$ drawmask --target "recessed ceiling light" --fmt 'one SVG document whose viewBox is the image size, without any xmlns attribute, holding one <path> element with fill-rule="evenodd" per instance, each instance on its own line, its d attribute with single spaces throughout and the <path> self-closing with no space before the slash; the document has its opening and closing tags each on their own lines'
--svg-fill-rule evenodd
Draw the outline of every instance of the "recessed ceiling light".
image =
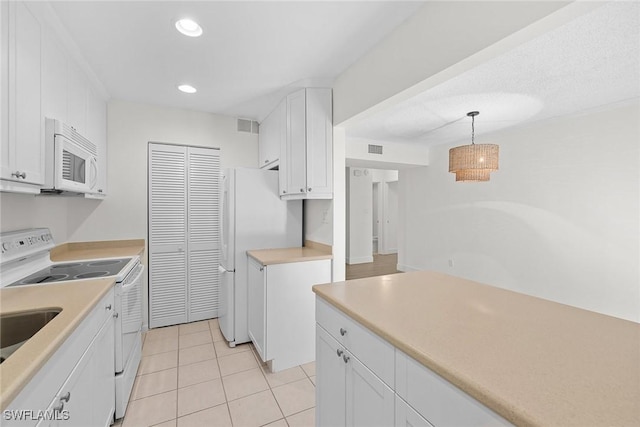
<svg viewBox="0 0 640 427">
<path fill-rule="evenodd" d="M 198 23 L 190 19 L 185 18 L 180 20 L 176 21 L 175 26 L 178 31 L 187 36 L 194 37 L 198 37 L 202 35 L 203 31 Z"/>
<path fill-rule="evenodd" d="M 196 88 L 190 85 L 184 84 L 180 85 L 179 84 L 178 89 L 183 92 L 191 94 L 197 92 Z"/>
</svg>

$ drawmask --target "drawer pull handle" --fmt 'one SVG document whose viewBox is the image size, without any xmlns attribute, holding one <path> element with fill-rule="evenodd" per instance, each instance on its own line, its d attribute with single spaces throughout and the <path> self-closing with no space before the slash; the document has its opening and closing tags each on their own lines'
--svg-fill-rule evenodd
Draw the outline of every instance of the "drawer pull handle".
<svg viewBox="0 0 640 427">
<path fill-rule="evenodd" d="M 70 398 L 70 392 L 68 391 L 64 396 L 60 397 L 60 402 L 69 402 Z"/>
<path fill-rule="evenodd" d="M 106 311 L 107 310 L 111 310 L 112 306 L 110 303 L 109 305 L 105 306 Z"/>
<path fill-rule="evenodd" d="M 342 356 L 342 357 L 345 364 L 348 363 L 348 362 L 350 358 L 349 356 L 345 355 Z"/>
<path fill-rule="evenodd" d="M 339 349 L 337 349 L 337 356 L 339 357 L 343 355 L 343 350 Z"/>
<path fill-rule="evenodd" d="M 341 336 L 345 336 L 347 332 L 346 329 L 342 328 L 340 328 L 340 332 Z"/>
<path fill-rule="evenodd" d="M 113 317 L 117 319 L 119 317 L 119 313 L 117 312 L 113 314 Z"/>
<path fill-rule="evenodd" d="M 53 411 L 56 413 L 58 413 L 62 411 L 64 407 L 64 402 L 60 402 L 59 404 L 53 407 Z"/>
</svg>

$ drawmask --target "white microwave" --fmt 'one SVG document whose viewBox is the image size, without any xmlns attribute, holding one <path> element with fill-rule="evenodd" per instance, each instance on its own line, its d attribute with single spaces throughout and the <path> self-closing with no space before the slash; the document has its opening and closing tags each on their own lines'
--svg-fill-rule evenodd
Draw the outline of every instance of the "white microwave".
<svg viewBox="0 0 640 427">
<path fill-rule="evenodd" d="M 46 157 L 45 166 L 45 188 L 40 191 L 44 193 L 82 193 L 89 194 L 97 192 L 98 169 L 97 146 L 77 132 L 74 128 L 55 119 L 46 118 L 45 129 L 45 153 Z"/>
</svg>

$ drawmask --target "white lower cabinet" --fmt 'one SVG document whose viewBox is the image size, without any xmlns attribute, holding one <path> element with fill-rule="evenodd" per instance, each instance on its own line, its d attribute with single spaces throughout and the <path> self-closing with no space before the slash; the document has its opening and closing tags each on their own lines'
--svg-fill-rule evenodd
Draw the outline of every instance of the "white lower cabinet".
<svg viewBox="0 0 640 427">
<path fill-rule="evenodd" d="M 49 411 L 57 412 L 63 416 L 51 421 L 38 423 L 38 426 L 110 426 L 114 414 L 115 398 L 114 352 L 108 350 L 113 348 L 114 342 L 114 321 L 106 321 L 91 346 L 86 351 L 74 369 L 49 406 Z"/>
<path fill-rule="evenodd" d="M 265 266 L 250 256 L 248 262 L 248 322 L 249 336 L 262 360 L 270 363 L 271 372 L 275 372 L 313 361 L 315 356 L 315 341 L 314 336 L 315 326 L 314 295 L 312 285 L 331 282 L 331 259 L 326 259 L 269 265 Z"/>
<path fill-rule="evenodd" d="M 114 340 L 114 293 L 113 288 L 83 320 L 81 324 L 53 355 L 9 405 L 6 410 L 15 414 L 23 413 L 23 420 L 3 418 L 2 426 L 48 426 L 107 427 L 112 423 L 115 409 Z"/>
<path fill-rule="evenodd" d="M 396 404 L 395 427 L 433 427 L 433 425 L 431 424 L 402 399 L 396 395 Z"/>
<path fill-rule="evenodd" d="M 392 346 L 334 308 L 319 300 L 316 304 L 316 392 L 317 398 L 316 425 L 321 426 L 392 426 L 395 421 L 395 395 L 393 389 L 394 350 Z"/>
<path fill-rule="evenodd" d="M 316 423 L 317 427 L 350 426 L 451 427 L 464 426 L 511 426 L 509 422 L 429 369 L 424 366 L 319 297 L 316 301 Z"/>
<path fill-rule="evenodd" d="M 392 426 L 394 422 L 394 392 L 379 378 L 318 324 L 317 328 L 316 375 L 317 405 L 319 409 L 317 413 L 317 426 Z"/>
</svg>

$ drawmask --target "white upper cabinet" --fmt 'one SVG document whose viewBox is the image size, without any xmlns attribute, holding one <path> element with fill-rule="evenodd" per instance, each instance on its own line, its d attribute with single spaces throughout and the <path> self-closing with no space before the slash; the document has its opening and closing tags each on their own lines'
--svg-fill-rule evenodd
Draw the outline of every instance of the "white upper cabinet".
<svg viewBox="0 0 640 427">
<path fill-rule="evenodd" d="M 333 195 L 332 186 L 332 102 L 331 89 L 321 88 L 306 88 L 290 94 L 286 99 L 286 137 L 281 139 L 280 158 L 280 196 L 284 199 L 331 199 Z"/>
<path fill-rule="evenodd" d="M 74 63 L 70 61 L 67 76 L 67 118 L 66 123 L 73 127 L 77 132 L 91 140 L 87 132 L 86 119 L 87 121 L 87 109 L 88 87 L 86 79 L 81 69 Z"/>
<path fill-rule="evenodd" d="M 279 166 L 281 141 L 286 137 L 286 103 L 283 99 L 274 111 L 270 113 L 268 117 L 264 119 L 260 125 L 259 140 L 259 167 L 267 169 L 271 169 Z"/>
<path fill-rule="evenodd" d="M 107 103 L 95 89 L 88 86 L 86 102 L 86 137 L 97 146 L 98 154 L 98 164 L 99 170 L 96 191 L 99 196 L 106 196 L 107 192 Z"/>
<path fill-rule="evenodd" d="M 42 24 L 32 12 L 29 5 L 23 2 L 1 2 L 0 9 L 2 47 L 0 72 L 2 111 L 0 130 L 2 151 L 2 156 L 0 177 L 2 190 L 35 193 L 39 192 L 39 186 L 44 183 L 44 148 L 43 144 L 44 122 L 41 118 L 41 82 Z"/>
<path fill-rule="evenodd" d="M 98 147 L 99 169 L 97 197 L 106 195 L 106 101 L 65 47 L 51 22 L 50 6 L 46 2 L 0 1 L 0 39 L 1 43 L 0 62 L 0 123 L 1 153 L 0 191 L 38 193 L 45 180 L 45 118 L 54 118 L 70 125 Z"/>
</svg>

